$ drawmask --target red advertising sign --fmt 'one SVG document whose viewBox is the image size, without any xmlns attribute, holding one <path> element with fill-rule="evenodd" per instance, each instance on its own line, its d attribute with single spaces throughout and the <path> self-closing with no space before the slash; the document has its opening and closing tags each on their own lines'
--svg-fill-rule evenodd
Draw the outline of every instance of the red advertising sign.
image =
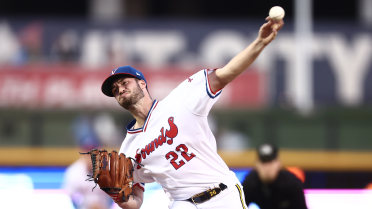
<svg viewBox="0 0 372 209">
<path fill-rule="evenodd" d="M 74 66 L 49 66 L 44 65 L 40 66 L 4 67 L 0 69 L 0 107 L 31 108 L 29 109 L 47 108 L 45 109 L 54 108 L 68 109 L 81 108 L 119 108 L 114 99 L 107 97 L 102 94 L 100 89 L 103 81 L 109 74 L 112 70 L 107 68 L 98 71 L 94 71 Z M 239 108 L 244 107 L 259 107 L 265 104 L 266 100 L 265 92 L 266 80 L 265 76 L 255 71 L 250 71 L 243 74 L 231 83 L 224 89 L 219 102 L 215 105 L 218 107 L 235 107 Z M 147 79 L 150 93 L 153 98 L 162 99 L 175 87 L 194 72 L 177 69 L 155 70 L 141 69 Z"/>
</svg>

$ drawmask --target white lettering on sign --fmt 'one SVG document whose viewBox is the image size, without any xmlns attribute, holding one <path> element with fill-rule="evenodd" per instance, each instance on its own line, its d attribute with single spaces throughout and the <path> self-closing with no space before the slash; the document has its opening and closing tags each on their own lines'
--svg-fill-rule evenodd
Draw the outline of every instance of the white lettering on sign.
<svg viewBox="0 0 372 209">
<path fill-rule="evenodd" d="M 135 48 L 134 53 L 141 57 L 141 61 L 155 68 L 165 65 L 170 62 L 171 58 L 182 52 L 186 47 L 186 40 L 181 33 L 175 32 L 158 32 L 145 31 L 136 33 L 132 39 L 131 45 Z"/>
<path fill-rule="evenodd" d="M 22 76 L 11 75 L 1 78 L 2 82 L 0 82 L 0 106 L 23 107 L 34 107 L 38 105 L 36 97 L 38 99 L 40 88 L 39 90 L 40 85 L 40 81 L 36 78 L 30 78 L 26 79 Z"/>
<path fill-rule="evenodd" d="M 118 108 L 120 107 L 117 103 L 115 99 L 108 97 L 101 92 L 101 87 L 102 81 L 97 79 L 91 79 L 87 78 L 89 79 L 84 79 L 80 85 L 77 89 L 78 91 L 77 95 L 79 95 L 79 98 L 77 98 L 76 102 L 79 102 L 81 107 L 95 108 L 98 107 L 109 107 L 113 108 L 117 107 Z"/>
<path fill-rule="evenodd" d="M 69 77 L 56 76 L 52 76 L 46 80 L 43 98 L 43 103 L 45 107 L 56 107 L 71 108 L 78 107 L 78 103 L 75 101 L 78 101 L 78 99 L 74 98 L 80 96 L 76 94 L 76 88 L 72 79 L 67 78 Z"/>
<path fill-rule="evenodd" d="M 0 63 L 7 63 L 18 62 L 20 58 L 21 55 L 20 50 L 20 44 L 17 39 L 17 37 L 13 32 L 7 23 L 1 21 L 0 26 Z"/>
<path fill-rule="evenodd" d="M 365 81 L 366 74 L 370 68 L 372 57 L 372 37 L 369 35 L 361 35 L 355 36 L 352 42 L 348 43 L 345 38 L 340 35 L 329 36 L 324 42 L 328 43 L 323 45 L 330 62 L 333 67 L 333 71 L 336 77 L 338 94 L 344 104 L 349 105 L 358 105 L 362 100 L 363 85 Z"/>
<path fill-rule="evenodd" d="M 371 68 L 372 61 L 372 36 L 365 34 L 356 35 L 352 41 L 347 41 L 347 38 L 337 34 L 330 34 L 326 36 L 322 35 L 314 36 L 314 41 L 311 47 L 313 53 L 314 59 L 321 57 L 329 61 L 332 69 L 336 78 L 336 85 L 337 93 L 341 102 L 346 105 L 357 105 L 362 102 L 363 88 L 366 75 Z M 282 34 L 279 38 L 263 52 L 256 64 L 258 67 L 271 67 L 273 71 L 275 69 L 274 60 L 271 56 L 278 56 L 284 59 L 286 63 L 286 93 L 291 98 L 296 90 L 295 88 L 296 78 L 295 74 L 298 69 L 294 68 L 295 62 L 295 44 L 293 35 L 289 34 Z M 202 56 L 207 60 L 206 64 L 219 66 L 224 63 L 226 63 L 226 59 L 231 57 L 241 49 L 244 38 L 234 33 L 223 32 L 224 35 L 216 34 L 212 36 L 208 36 L 204 43 L 200 49 Z"/>
<path fill-rule="evenodd" d="M 120 45 L 116 45 L 116 50 L 122 53 L 120 57 L 128 59 L 127 62 L 131 62 L 131 59 L 139 59 L 142 64 L 158 69 L 176 60 L 175 64 L 193 66 L 197 65 L 207 68 L 212 68 L 221 67 L 225 64 L 237 53 L 243 49 L 255 38 L 256 34 L 248 37 L 242 33 L 232 30 L 222 30 L 216 31 L 204 37 L 204 40 L 200 43 L 198 51 L 190 52 L 187 46 L 187 37 L 183 34 L 172 30 L 168 31 L 147 30 L 145 31 L 138 31 L 129 34 L 122 32 L 121 40 L 127 42 Z M 366 75 L 371 68 L 372 52 L 372 37 L 368 34 L 355 34 L 352 40 L 348 40 L 348 38 L 337 33 L 320 33 L 314 35 L 311 48 L 312 52 L 313 60 L 319 58 L 329 61 L 332 70 L 335 76 L 337 94 L 340 101 L 346 105 L 357 105 L 362 102 L 364 79 Z M 281 33 L 275 42 L 267 47 L 258 59 L 253 65 L 266 70 L 275 70 L 275 57 L 281 57 L 285 62 L 286 82 L 286 88 L 285 93 L 289 98 L 293 97 L 296 90 L 296 71 L 299 70 L 294 67 L 295 59 L 295 44 L 294 35 L 290 33 Z M 110 38 L 118 36 L 119 31 L 108 32 L 103 35 L 95 31 L 90 35 L 85 35 L 86 39 L 83 43 L 89 42 L 90 44 L 83 51 L 83 62 L 90 63 L 86 60 L 95 60 L 93 66 L 99 66 L 109 59 L 104 54 L 111 46 L 107 43 Z M 90 42 L 99 42 L 99 44 L 93 44 Z M 122 50 L 118 49 L 122 46 Z"/>
<path fill-rule="evenodd" d="M 107 60 L 107 51 L 108 51 L 107 47 L 108 47 L 106 42 L 105 41 L 105 35 L 99 31 L 94 31 L 87 33 L 83 39 L 82 45 L 82 49 L 81 62 L 85 67 L 92 68 L 96 68 L 101 67 L 106 64 Z"/>
<path fill-rule="evenodd" d="M 243 50 L 248 43 L 247 38 L 240 33 L 232 31 L 217 31 L 206 37 L 202 43 L 200 47 L 200 54 L 201 60 L 198 62 L 211 66 L 216 66 L 211 68 L 219 67 L 223 67 L 230 59 L 240 51 Z"/>
</svg>

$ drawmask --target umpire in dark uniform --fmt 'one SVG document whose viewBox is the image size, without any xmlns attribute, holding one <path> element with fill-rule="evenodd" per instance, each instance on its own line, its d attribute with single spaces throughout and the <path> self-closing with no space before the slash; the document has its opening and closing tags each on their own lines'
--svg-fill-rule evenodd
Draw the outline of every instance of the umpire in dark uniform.
<svg viewBox="0 0 372 209">
<path fill-rule="evenodd" d="M 278 148 L 271 144 L 262 144 L 257 148 L 258 160 L 256 166 L 245 178 L 242 184 L 245 196 L 246 203 L 248 206 L 252 202 L 256 204 L 262 209 L 307 209 L 302 182 L 294 174 L 282 168 L 278 155 Z"/>
</svg>

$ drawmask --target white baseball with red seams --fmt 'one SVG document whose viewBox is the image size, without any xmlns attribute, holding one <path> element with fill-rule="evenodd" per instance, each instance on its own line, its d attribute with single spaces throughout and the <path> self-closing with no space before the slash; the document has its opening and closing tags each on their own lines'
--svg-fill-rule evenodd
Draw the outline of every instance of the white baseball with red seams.
<svg viewBox="0 0 372 209">
<path fill-rule="evenodd" d="M 272 7 L 269 11 L 269 17 L 275 21 L 279 21 L 283 19 L 285 15 L 285 12 L 283 8 L 279 6 L 276 6 Z"/>
<path fill-rule="evenodd" d="M 240 185 L 239 181 L 235 175 L 217 153 L 216 141 L 209 127 L 207 117 L 222 90 L 216 92 L 212 92 L 209 86 L 208 79 L 208 74 L 213 70 L 201 70 L 188 78 L 172 91 L 167 97 L 160 101 L 155 100 L 147 116 L 144 126 L 139 129 L 132 129 L 135 121 L 129 124 L 127 128 L 127 134 L 120 148 L 120 152 L 134 158 L 144 166 L 135 165 L 134 176 L 135 185 L 144 187 L 143 183 L 158 182 L 169 195 L 172 200 L 185 200 L 196 194 L 217 186 L 222 182 L 237 193 L 236 185 Z M 232 202 L 227 202 L 231 207 Z M 228 190 L 222 191 L 228 194 Z"/>
</svg>

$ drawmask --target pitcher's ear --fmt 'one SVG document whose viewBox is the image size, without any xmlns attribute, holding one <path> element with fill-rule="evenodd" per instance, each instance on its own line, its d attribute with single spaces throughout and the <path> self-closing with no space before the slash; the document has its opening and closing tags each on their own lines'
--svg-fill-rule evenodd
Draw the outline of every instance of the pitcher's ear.
<svg viewBox="0 0 372 209">
<path fill-rule="evenodd" d="M 143 89 L 147 88 L 147 84 L 144 80 L 140 80 L 138 81 L 141 87 L 141 89 Z"/>
</svg>

